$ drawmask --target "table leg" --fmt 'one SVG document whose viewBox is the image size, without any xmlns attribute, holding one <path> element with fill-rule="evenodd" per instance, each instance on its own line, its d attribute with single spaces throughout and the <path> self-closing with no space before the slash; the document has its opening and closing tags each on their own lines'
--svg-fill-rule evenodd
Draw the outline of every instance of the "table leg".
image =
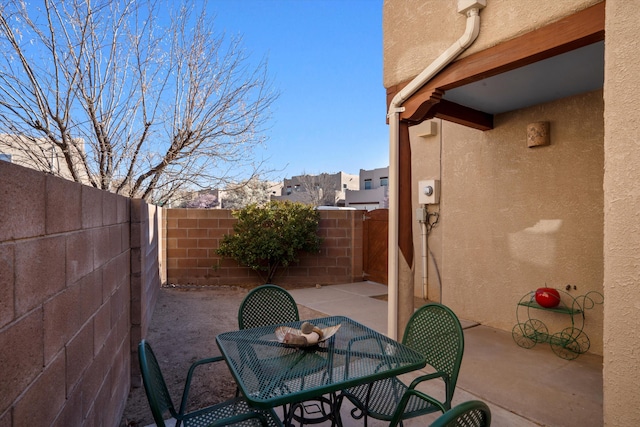
<svg viewBox="0 0 640 427">
<path fill-rule="evenodd" d="M 332 393 L 326 396 L 321 396 L 307 401 L 290 404 L 284 416 L 284 426 L 293 426 L 294 421 L 298 423 L 300 427 L 306 424 L 318 424 L 331 419 L 332 427 L 342 427 L 342 423 L 340 415 L 340 410 L 342 397 L 335 394 L 337 393 Z M 299 410 L 299 415 L 295 412 Z"/>
</svg>

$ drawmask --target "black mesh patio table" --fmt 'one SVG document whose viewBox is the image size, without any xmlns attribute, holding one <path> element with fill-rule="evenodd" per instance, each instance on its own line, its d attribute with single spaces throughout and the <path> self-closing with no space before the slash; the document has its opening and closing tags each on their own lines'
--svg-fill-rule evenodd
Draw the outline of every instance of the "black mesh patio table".
<svg viewBox="0 0 640 427">
<path fill-rule="evenodd" d="M 243 394 L 251 405 L 261 408 L 267 408 L 290 404 L 295 404 L 312 399 L 323 399 L 331 406 L 339 406 L 339 397 L 335 398 L 338 391 L 380 379 L 395 376 L 422 368 L 426 363 L 422 355 L 396 341 L 353 320 L 342 316 L 332 316 L 308 321 L 321 328 L 341 324 L 340 329 L 326 341 L 310 347 L 291 347 L 276 340 L 275 330 L 279 325 L 300 328 L 302 321 L 278 325 L 274 325 L 223 333 L 216 337 L 217 344 Z M 292 405 L 289 414 L 285 414 L 285 423 L 289 423 L 296 408 Z M 339 416 L 332 418 L 340 425 Z"/>
</svg>

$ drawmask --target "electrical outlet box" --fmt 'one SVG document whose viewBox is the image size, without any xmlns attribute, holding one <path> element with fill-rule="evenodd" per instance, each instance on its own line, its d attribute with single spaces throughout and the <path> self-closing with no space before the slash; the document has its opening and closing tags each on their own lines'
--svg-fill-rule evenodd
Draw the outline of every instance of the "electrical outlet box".
<svg viewBox="0 0 640 427">
<path fill-rule="evenodd" d="M 418 182 L 418 204 L 435 204 L 439 203 L 440 181 L 438 180 L 422 180 Z"/>
</svg>

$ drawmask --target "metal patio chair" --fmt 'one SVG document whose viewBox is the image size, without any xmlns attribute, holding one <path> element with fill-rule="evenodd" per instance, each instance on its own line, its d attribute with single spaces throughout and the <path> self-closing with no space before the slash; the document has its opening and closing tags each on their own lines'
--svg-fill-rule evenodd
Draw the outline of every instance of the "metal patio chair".
<svg viewBox="0 0 640 427">
<path fill-rule="evenodd" d="M 296 302 L 290 293 L 282 287 L 272 284 L 265 284 L 252 289 L 244 298 L 239 308 L 238 319 L 239 329 L 245 329 L 263 326 L 280 324 L 299 321 L 299 313 Z M 302 425 L 306 422 L 313 423 L 319 419 L 326 419 L 328 411 L 325 407 L 337 398 L 333 394 L 330 398 L 322 396 L 308 401 L 294 404 L 289 408 L 284 404 L 283 413 L 292 417 Z M 317 362 L 320 370 L 324 363 L 324 358 L 317 356 Z M 279 368 L 282 362 L 277 362 L 273 365 Z M 314 417 L 305 417 L 305 413 Z M 294 413 L 299 409 L 300 415 Z M 268 379 L 269 374 L 263 376 Z M 307 365 L 304 369 L 310 369 Z"/>
<path fill-rule="evenodd" d="M 299 313 L 296 302 L 289 292 L 283 288 L 272 284 L 265 284 L 252 289 L 245 297 L 241 303 L 238 313 L 238 321 L 239 329 L 246 329 L 270 325 L 278 325 L 291 322 L 299 321 Z M 239 395 L 239 388 L 235 394 Z"/>
<path fill-rule="evenodd" d="M 358 386 L 345 390 L 342 395 L 351 401 L 355 407 L 351 412 L 352 417 L 356 419 L 364 418 L 364 425 L 367 426 L 367 417 L 388 421 L 392 427 L 407 419 L 434 412 L 445 412 L 451 409 L 451 403 L 455 389 L 464 350 L 464 336 L 459 320 L 452 310 L 442 304 L 431 303 L 421 307 L 411 316 L 404 333 L 402 343 L 421 353 L 435 372 L 419 376 L 408 386 L 396 377 Z M 441 401 L 417 389 L 419 384 L 436 379 L 442 381 L 444 388 L 444 400 Z"/>
<path fill-rule="evenodd" d="M 157 360 L 150 345 L 144 339 L 139 343 L 138 350 L 139 359 L 146 395 L 157 427 L 165 427 L 164 415 L 168 412 L 176 421 L 175 426 L 196 427 L 204 426 L 213 427 L 228 425 L 247 426 L 282 427 L 282 424 L 273 410 L 265 410 L 250 408 L 244 398 L 237 397 L 218 404 L 186 413 L 189 389 L 194 371 L 197 366 L 225 360 L 220 356 L 199 360 L 191 365 L 186 380 L 179 409 L 175 408 Z"/>
<path fill-rule="evenodd" d="M 245 329 L 273 324 L 281 324 L 300 320 L 297 305 L 294 299 L 288 291 L 276 285 L 270 284 L 265 284 L 252 289 L 245 297 L 240 306 L 238 314 L 238 323 L 240 329 Z"/>
<path fill-rule="evenodd" d="M 489 408 L 483 401 L 473 400 L 461 403 L 443 414 L 432 423 L 429 427 L 489 427 L 491 424 L 491 412 Z"/>
</svg>

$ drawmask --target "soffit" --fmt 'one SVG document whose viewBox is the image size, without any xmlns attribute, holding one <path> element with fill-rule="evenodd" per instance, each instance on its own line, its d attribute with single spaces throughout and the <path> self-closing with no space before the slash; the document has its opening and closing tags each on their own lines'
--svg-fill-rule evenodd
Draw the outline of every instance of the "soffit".
<svg viewBox="0 0 640 427">
<path fill-rule="evenodd" d="M 602 41 L 522 67 L 446 91 L 442 99 L 489 114 L 498 114 L 548 102 L 570 96 L 601 89 L 604 81 L 604 41 Z"/>
<path fill-rule="evenodd" d="M 445 68 L 403 104 L 404 109 L 399 118 L 410 123 L 417 123 L 435 117 L 483 130 L 493 129 L 493 115 L 603 88 L 604 77 L 604 19 L 605 3 L 599 3 L 568 17 L 516 38 L 456 61 Z M 388 102 L 406 83 L 387 89 Z"/>
</svg>

